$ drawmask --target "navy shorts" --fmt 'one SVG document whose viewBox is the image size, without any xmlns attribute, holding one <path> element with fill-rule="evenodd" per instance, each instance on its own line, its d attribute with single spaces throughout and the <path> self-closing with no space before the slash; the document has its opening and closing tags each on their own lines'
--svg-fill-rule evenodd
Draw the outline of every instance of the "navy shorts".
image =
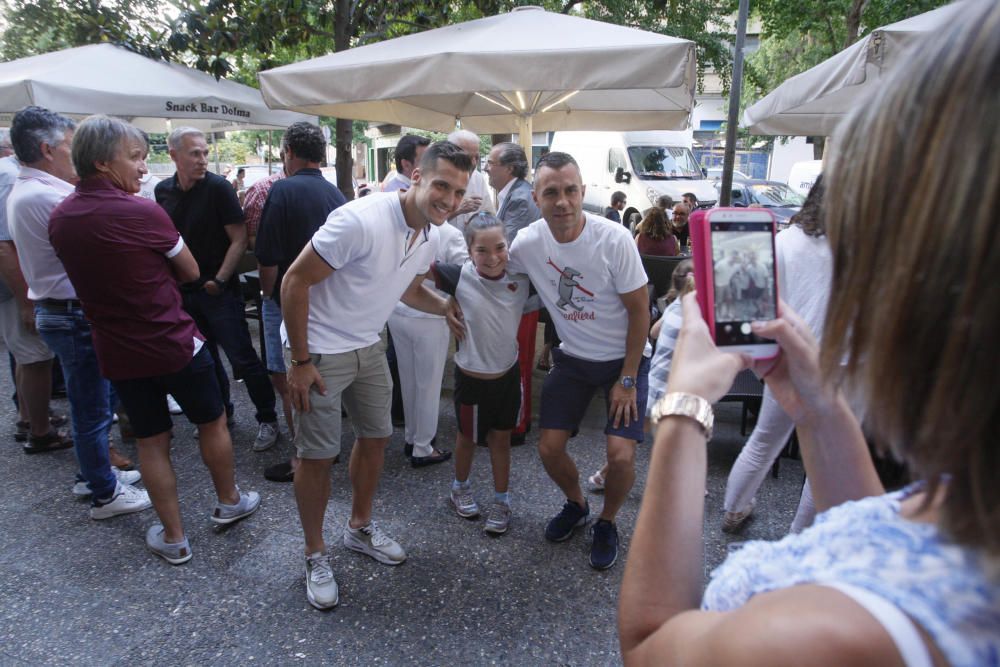
<svg viewBox="0 0 1000 667">
<path fill-rule="evenodd" d="M 486 444 L 488 431 L 495 430 L 499 431 L 512 430 L 518 421 L 521 404 L 520 367 L 516 362 L 502 377 L 491 379 L 481 379 L 465 374 L 459 367 L 455 366 L 454 403 L 459 432 L 477 443 Z"/>
<path fill-rule="evenodd" d="M 147 438 L 169 431 L 172 427 L 172 421 L 166 402 L 166 394 L 172 394 L 192 424 L 202 424 L 214 422 L 225 410 L 215 372 L 214 360 L 205 344 L 184 369 L 172 374 L 112 382 L 137 438 Z"/>
<path fill-rule="evenodd" d="M 619 381 L 624 359 L 608 361 L 589 361 L 569 355 L 555 347 L 552 351 L 553 361 L 552 368 L 546 376 L 543 384 L 539 422 L 540 428 L 573 431 L 577 430 L 595 392 L 603 390 L 606 406 L 610 411 L 610 389 Z M 633 420 L 626 428 L 623 420 L 618 428 L 614 428 L 613 419 L 609 416 L 604 430 L 605 434 L 634 440 L 640 444 L 644 440 L 644 421 L 648 389 L 649 359 L 643 357 L 636 378 L 638 419 Z"/>
</svg>

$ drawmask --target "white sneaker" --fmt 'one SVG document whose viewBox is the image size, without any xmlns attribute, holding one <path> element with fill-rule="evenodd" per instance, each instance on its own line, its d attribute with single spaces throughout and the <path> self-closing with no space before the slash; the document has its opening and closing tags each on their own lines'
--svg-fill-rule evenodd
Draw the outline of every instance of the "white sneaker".
<svg viewBox="0 0 1000 667">
<path fill-rule="evenodd" d="M 457 515 L 463 518 L 473 518 L 479 516 L 480 509 L 471 492 L 471 488 L 462 488 L 458 490 L 452 489 L 450 493 L 449 499 L 452 506 Z"/>
<path fill-rule="evenodd" d="M 384 564 L 391 565 L 398 565 L 406 560 L 406 553 L 398 543 L 383 532 L 374 521 L 370 521 L 367 525 L 357 529 L 350 528 L 349 522 L 345 527 L 344 534 L 344 545 L 348 548 L 365 554 Z"/>
<path fill-rule="evenodd" d="M 92 519 L 98 520 L 110 518 L 119 515 L 141 511 L 150 508 L 152 505 L 147 492 L 130 485 L 123 485 L 119 483 L 112 500 L 106 503 L 92 506 L 90 510 L 90 515 Z"/>
<path fill-rule="evenodd" d="M 277 422 L 261 422 L 259 428 L 259 432 L 252 446 L 252 450 L 256 452 L 265 451 L 274 445 L 277 441 L 280 433 Z"/>
<path fill-rule="evenodd" d="M 307 598 L 311 605 L 318 609 L 323 610 L 335 607 L 339 601 L 339 590 L 333 574 L 329 556 L 322 552 L 317 552 L 306 557 L 306 582 Z"/>
<path fill-rule="evenodd" d="M 136 470 L 126 471 L 121 470 L 116 467 L 112 466 L 111 470 L 116 475 L 118 483 L 124 485 L 133 485 L 141 480 L 141 476 L 140 472 Z M 78 496 L 89 496 L 91 493 L 87 481 L 77 481 L 72 488 L 72 492 Z"/>
<path fill-rule="evenodd" d="M 167 402 L 168 409 L 170 414 L 175 415 L 179 415 L 183 413 L 181 406 L 177 402 L 172 395 L 168 394 L 166 398 Z"/>
</svg>

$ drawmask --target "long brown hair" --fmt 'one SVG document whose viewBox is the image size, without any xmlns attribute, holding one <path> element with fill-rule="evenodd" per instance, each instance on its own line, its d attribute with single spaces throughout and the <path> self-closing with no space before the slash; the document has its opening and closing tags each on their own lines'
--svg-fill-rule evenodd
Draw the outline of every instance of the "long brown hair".
<svg viewBox="0 0 1000 667">
<path fill-rule="evenodd" d="M 665 212 L 657 207 L 653 207 L 646 215 L 637 227 L 637 232 L 646 236 L 655 241 L 659 241 L 664 239 L 671 234 L 668 226 Z"/>
<path fill-rule="evenodd" d="M 827 172 L 826 227 L 834 258 L 831 298 L 823 338 L 823 370 L 844 379 L 839 363 L 847 356 L 846 375 L 867 392 L 869 421 L 880 444 L 890 446 L 928 486 L 928 499 L 944 488 L 940 527 L 959 543 L 979 547 L 995 557 L 1000 556 L 1000 445 L 1000 391 L 997 386 L 1000 369 L 1000 282 L 996 276 L 1000 260 L 1000 76 L 1000 2 L 967 2 L 963 16 L 919 45 L 871 99 L 864 101 L 842 124 L 835 145 L 838 149 Z M 938 201 L 941 192 L 950 193 L 947 202 Z"/>
<path fill-rule="evenodd" d="M 800 210 L 790 218 L 790 223 L 798 225 L 806 235 L 816 237 L 824 236 L 826 232 L 822 209 L 825 192 L 825 188 L 821 174 L 813 184 Z"/>
</svg>

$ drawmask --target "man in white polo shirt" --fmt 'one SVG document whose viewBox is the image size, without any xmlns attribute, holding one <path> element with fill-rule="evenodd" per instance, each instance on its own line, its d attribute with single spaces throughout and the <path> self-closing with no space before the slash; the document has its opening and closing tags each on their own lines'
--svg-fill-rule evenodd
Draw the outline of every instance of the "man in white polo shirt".
<svg viewBox="0 0 1000 667">
<path fill-rule="evenodd" d="M 428 223 L 442 224 L 464 199 L 471 158 L 459 147 L 443 141 L 427 148 L 412 175 L 412 187 L 403 193 L 376 193 L 349 203 L 333 211 L 289 269 L 282 282 L 283 337 L 289 364 L 288 385 L 295 415 L 295 443 L 301 462 L 293 480 L 305 540 L 307 600 L 321 610 L 335 606 L 340 598 L 321 530 L 329 494 L 331 461 L 340 453 L 341 400 L 348 410 L 356 436 L 349 468 L 352 487 L 352 512 L 343 534 L 344 545 L 391 566 L 404 562 L 406 552 L 371 520 L 372 502 L 383 465 L 385 447 L 393 430 L 390 418 L 391 383 L 380 334 L 397 301 L 426 312 L 445 315 L 447 302 L 422 284 L 437 249 L 437 229 Z"/>
<path fill-rule="evenodd" d="M 634 461 L 636 443 L 643 441 L 643 421 L 647 392 L 649 311 L 646 277 L 635 242 L 625 227 L 581 210 L 585 190 L 576 161 L 567 153 L 551 152 L 539 160 L 535 174 L 533 196 L 543 216 L 519 232 L 511 247 L 508 271 L 527 273 L 551 317 L 562 342 L 553 352 L 553 365 L 544 382 L 541 401 L 539 454 L 547 472 L 567 498 L 563 510 L 546 525 L 545 538 L 554 542 L 564 541 L 589 520 L 590 510 L 579 483 L 578 469 L 566 450 L 568 438 L 577 429 L 595 391 L 603 392 L 610 412 L 606 425 L 608 469 L 603 507 L 593 529 L 590 563 L 595 569 L 608 569 L 617 561 L 618 537 L 615 518 L 635 480 Z"/>
</svg>

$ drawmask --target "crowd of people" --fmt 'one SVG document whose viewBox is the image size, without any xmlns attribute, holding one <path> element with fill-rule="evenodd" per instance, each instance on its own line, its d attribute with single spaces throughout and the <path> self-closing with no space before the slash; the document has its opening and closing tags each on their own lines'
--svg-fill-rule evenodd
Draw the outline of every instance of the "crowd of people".
<svg viewBox="0 0 1000 667">
<path fill-rule="evenodd" d="M 1000 7 L 983 1 L 892 77 L 874 101 L 853 113 L 841 129 L 837 154 L 791 227 L 776 237 L 780 316 L 751 325 L 756 333 L 781 345 L 778 358 L 759 361 L 717 350 L 697 306 L 692 261 L 677 264 L 665 313 L 652 327 L 642 244 L 666 242 L 673 255 L 688 244 L 688 218 L 698 201 L 657 204 L 640 223 L 638 240 L 625 225 L 584 211 L 581 173 L 572 155 L 552 151 L 539 159 L 531 182 L 525 151 L 511 142 L 493 146 L 480 173 L 478 136 L 459 130 L 440 143 L 407 134 L 396 149 L 396 173 L 379 192 L 350 201 L 319 172 L 327 144 L 317 125 L 290 125 L 281 141 L 282 173 L 249 187 L 242 207 L 231 183 L 209 171 L 207 138 L 195 128 L 176 128 L 167 139 L 176 171 L 146 196 L 148 139 L 124 120 L 96 114 L 79 123 L 45 109 L 27 106 L 14 116 L 9 137 L 15 157 L 0 161 L 0 313 L 2 338 L 17 364 L 18 420 L 30 455 L 74 447 L 79 470 L 74 489 L 91 496 L 90 516 L 97 520 L 153 508 L 159 520 L 144 535 L 148 550 L 175 566 L 192 559 L 170 460 L 172 399 L 193 425 L 217 496 L 208 517 L 219 525 L 238 522 L 260 509 L 261 496 L 236 484 L 229 424 L 235 419 L 223 353 L 250 396 L 258 426 L 253 451 L 268 449 L 280 439 L 279 398 L 295 454 L 266 476 L 292 483 L 302 527 L 306 598 L 318 610 L 335 607 L 340 597 L 324 529 L 333 465 L 341 454 L 345 413 L 356 438 L 350 453 L 351 508 L 336 537 L 346 547 L 391 567 L 407 560 L 406 548 L 377 524 L 374 502 L 393 425 L 393 361 L 401 394 L 405 457 L 416 468 L 453 461 L 453 481 L 442 493 L 462 520 L 486 515 L 482 530 L 502 536 L 516 518 L 516 489 L 510 489 L 511 449 L 530 429 L 530 389 L 539 312 L 546 313 L 551 362 L 540 395 L 537 446 L 542 465 L 566 500 L 544 527 L 545 540 L 566 541 L 593 519 L 589 565 L 599 571 L 616 565 L 620 548 L 616 518 L 635 481 L 635 452 L 649 426 L 655 434 L 650 469 L 620 596 L 619 629 L 626 663 L 675 661 L 697 664 L 795 663 L 805 654 L 827 664 L 994 665 L 1000 652 L 999 520 L 993 475 L 997 418 L 993 332 L 1000 291 L 988 278 L 1000 251 L 993 219 L 1000 192 L 996 181 Z M 767 384 L 758 422 L 728 481 L 723 529 L 736 532 L 749 518 L 762 477 L 794 429 L 798 435 L 808 476 L 792 535 L 776 543 L 748 542 L 718 569 L 702 595 L 701 543 L 707 444 L 712 434 L 712 404 L 751 366 Z M 774 289 L 751 251 L 717 256 L 715 292 L 736 319 L 759 319 L 760 290 Z M 597 392 L 606 399 L 606 464 L 589 479 L 605 493 L 593 514 L 567 445 Z M 236 272 L 252 238 L 262 292 L 263 361 L 252 345 Z M 874 442 L 887 446 L 908 464 L 917 483 L 887 495 L 880 484 L 859 419 Z M 453 453 L 435 440 L 450 333 L 457 339 L 453 401 L 457 432 Z M 118 411 L 135 433 L 141 471 L 113 461 L 108 432 Z M 58 357 L 65 376 L 73 437 L 48 407 L 52 359 Z M 938 180 L 953 197 L 943 218 L 896 184 Z M 494 490 L 485 504 L 471 482 L 472 461 L 480 444 L 488 449 Z M 948 167 L 976 155 L 986 172 Z M 905 267 L 934 270 L 934 279 L 917 279 Z"/>
</svg>

